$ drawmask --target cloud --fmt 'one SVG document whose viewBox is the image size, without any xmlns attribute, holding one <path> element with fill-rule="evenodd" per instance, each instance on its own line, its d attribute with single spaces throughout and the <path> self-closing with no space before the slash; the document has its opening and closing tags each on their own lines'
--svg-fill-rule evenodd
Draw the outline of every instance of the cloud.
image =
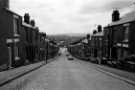
<svg viewBox="0 0 135 90">
<path fill-rule="evenodd" d="M 117 8 L 118 9 L 129 7 L 131 5 L 132 5 L 134 0 L 111 0 L 105 3 L 103 1 L 103 4 L 101 4 L 102 2 L 100 4 L 100 1 L 97 5 L 97 2 L 94 2 L 92 6 L 90 3 L 88 3 L 82 6 L 81 11 L 80 9 L 80 13 L 85 14 L 101 13 L 108 12 L 108 11 L 112 11 L 112 10 Z"/>
<path fill-rule="evenodd" d="M 125 8 L 131 4 L 134 0 L 10 0 L 11 2 L 11 9 L 16 12 L 23 16 L 25 12 L 29 12 L 31 16 L 32 19 L 35 19 L 36 23 L 36 24 L 40 29 L 42 32 L 46 32 L 48 34 L 70 33 L 87 33 L 92 32 L 93 28 L 95 28 L 95 25 L 99 24 L 104 25 L 108 24 L 111 20 L 111 12 L 113 8 Z M 122 12 L 127 12 L 131 9 L 125 10 L 127 9 L 122 9 Z"/>
</svg>

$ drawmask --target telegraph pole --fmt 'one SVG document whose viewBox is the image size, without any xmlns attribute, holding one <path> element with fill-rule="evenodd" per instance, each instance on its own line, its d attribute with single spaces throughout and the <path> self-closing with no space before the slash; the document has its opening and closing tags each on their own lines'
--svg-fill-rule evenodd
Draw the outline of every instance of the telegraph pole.
<svg viewBox="0 0 135 90">
<path fill-rule="evenodd" d="M 45 55 L 46 59 L 45 62 L 46 60 L 46 65 L 48 63 L 47 58 L 48 60 L 48 46 L 49 42 L 50 41 L 46 40 L 46 57 Z"/>
</svg>

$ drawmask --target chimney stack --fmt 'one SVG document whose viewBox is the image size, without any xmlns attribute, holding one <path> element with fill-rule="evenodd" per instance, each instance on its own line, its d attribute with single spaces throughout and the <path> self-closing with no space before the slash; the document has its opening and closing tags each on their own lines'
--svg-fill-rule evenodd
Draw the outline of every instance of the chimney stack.
<svg viewBox="0 0 135 90">
<path fill-rule="evenodd" d="M 90 38 L 90 34 L 87 34 L 86 37 L 89 41 Z"/>
<path fill-rule="evenodd" d="M 93 35 L 96 34 L 97 34 L 97 30 L 93 30 Z"/>
<path fill-rule="evenodd" d="M 120 16 L 119 9 L 118 11 L 117 9 L 113 11 L 112 16 L 112 22 L 114 22 L 120 20 Z"/>
<path fill-rule="evenodd" d="M 99 24 L 97 28 L 98 32 L 102 32 L 102 26 L 100 25 Z"/>
<path fill-rule="evenodd" d="M 0 8 L 8 8 L 9 10 L 9 0 L 0 0 Z"/>
<path fill-rule="evenodd" d="M 31 20 L 30 23 L 32 26 L 35 26 L 35 20 Z"/>
<path fill-rule="evenodd" d="M 25 13 L 24 18 L 24 22 L 28 24 L 30 24 L 30 17 L 29 13 Z"/>
</svg>

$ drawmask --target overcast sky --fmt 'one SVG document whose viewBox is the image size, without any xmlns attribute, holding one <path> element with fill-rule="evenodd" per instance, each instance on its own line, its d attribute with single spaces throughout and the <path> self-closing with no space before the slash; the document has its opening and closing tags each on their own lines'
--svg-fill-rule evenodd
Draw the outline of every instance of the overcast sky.
<svg viewBox="0 0 135 90">
<path fill-rule="evenodd" d="M 113 9 L 117 8 L 120 9 L 121 15 L 121 16 L 133 10 L 135 6 L 133 3 L 134 3 L 134 0 L 10 0 L 10 8 L 14 11 L 18 13 L 22 16 L 23 16 L 25 12 L 30 14 L 31 18 L 34 19 L 35 19 L 37 27 L 38 25 L 40 29 L 40 30 L 47 33 L 48 34 L 53 34 L 72 33 L 91 33 L 94 28 L 96 28 L 96 25 L 100 24 L 104 26 L 111 22 L 111 16 Z"/>
</svg>

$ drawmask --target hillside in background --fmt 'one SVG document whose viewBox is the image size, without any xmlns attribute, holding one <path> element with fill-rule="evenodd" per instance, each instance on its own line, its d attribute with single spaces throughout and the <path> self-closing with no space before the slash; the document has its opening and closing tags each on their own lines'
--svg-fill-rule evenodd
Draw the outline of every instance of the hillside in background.
<svg viewBox="0 0 135 90">
<path fill-rule="evenodd" d="M 79 40 L 85 37 L 87 35 L 85 34 L 62 34 L 58 35 L 48 35 L 47 37 L 52 40 L 54 40 L 59 43 L 59 42 L 64 41 L 65 43 L 66 44 Z"/>
</svg>

